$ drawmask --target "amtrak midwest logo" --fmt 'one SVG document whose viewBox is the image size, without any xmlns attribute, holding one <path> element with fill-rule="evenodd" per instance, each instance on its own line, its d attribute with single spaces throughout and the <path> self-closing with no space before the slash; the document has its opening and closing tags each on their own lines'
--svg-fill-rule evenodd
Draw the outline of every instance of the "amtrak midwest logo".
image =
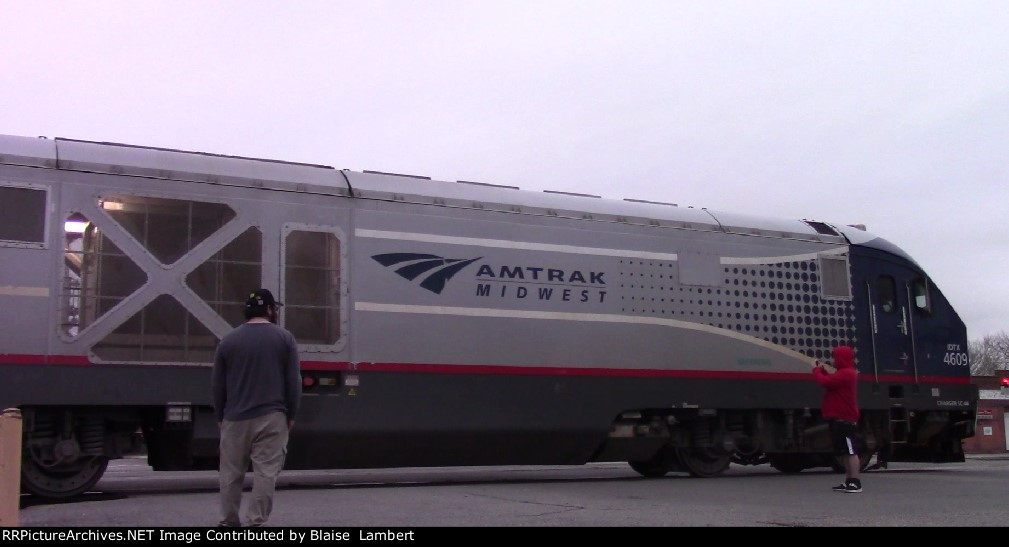
<svg viewBox="0 0 1009 547">
<path fill-rule="evenodd" d="M 372 258 L 384 266 L 389 267 L 396 267 L 395 272 L 402 277 L 411 281 L 421 277 L 420 286 L 436 294 L 440 294 L 444 288 L 447 281 L 458 272 L 483 257 L 471 259 L 447 259 L 435 255 L 414 253 L 391 253 L 375 255 Z"/>
<path fill-rule="evenodd" d="M 603 303 L 607 294 L 604 272 L 559 269 L 536 266 L 481 264 L 474 276 L 476 281 L 475 296 L 487 297 Z M 441 294 L 449 280 L 455 275 L 484 257 L 465 259 L 446 258 L 432 254 L 414 253 L 388 253 L 371 256 L 374 260 L 410 281 L 419 281 L 419 286 L 435 294 Z"/>
</svg>

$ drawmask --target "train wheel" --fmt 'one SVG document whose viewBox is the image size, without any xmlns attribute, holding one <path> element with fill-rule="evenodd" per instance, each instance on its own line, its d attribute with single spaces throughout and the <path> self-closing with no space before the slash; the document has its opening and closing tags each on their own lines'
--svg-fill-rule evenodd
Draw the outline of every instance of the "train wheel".
<svg viewBox="0 0 1009 547">
<path fill-rule="evenodd" d="M 790 474 L 798 473 L 809 467 L 808 463 L 808 458 L 800 454 L 769 454 L 768 459 L 771 467 L 783 473 Z"/>
<path fill-rule="evenodd" d="M 659 478 L 664 476 L 670 471 L 676 468 L 676 454 L 668 447 L 662 447 L 650 460 L 634 461 L 629 461 L 628 463 L 632 469 L 641 475 L 648 478 Z"/>
<path fill-rule="evenodd" d="M 860 471 L 865 471 L 868 467 L 875 452 L 863 452 L 859 454 Z M 845 469 L 843 461 L 840 456 L 833 456 L 831 460 L 831 466 L 834 472 L 844 473 Z"/>
<path fill-rule="evenodd" d="M 762 453 L 747 453 L 733 452 L 731 463 L 735 463 L 739 465 L 761 465 L 768 462 L 766 455 Z"/>
<path fill-rule="evenodd" d="M 711 477 L 721 474 L 729 466 L 732 457 L 732 453 L 727 451 L 708 448 L 682 448 L 677 450 L 677 455 L 680 463 L 685 470 L 695 477 Z"/>
<path fill-rule="evenodd" d="M 94 486 L 102 476 L 108 464 L 108 459 L 104 457 L 95 457 L 79 459 L 71 463 L 47 468 L 39 464 L 27 454 L 22 460 L 21 481 L 22 489 L 27 492 L 42 497 L 52 499 L 62 499 L 76 496 L 86 491 Z"/>
<path fill-rule="evenodd" d="M 737 442 L 736 449 L 732 454 L 731 462 L 740 465 L 760 465 L 768 462 L 766 454 L 761 451 L 759 444 L 750 441 L 748 442 Z"/>
</svg>

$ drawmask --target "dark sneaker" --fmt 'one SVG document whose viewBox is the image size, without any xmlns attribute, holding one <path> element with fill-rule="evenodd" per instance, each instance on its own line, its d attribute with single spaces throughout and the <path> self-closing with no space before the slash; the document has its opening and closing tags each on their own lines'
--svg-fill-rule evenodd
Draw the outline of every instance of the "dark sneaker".
<svg viewBox="0 0 1009 547">
<path fill-rule="evenodd" d="M 844 492 L 849 493 L 860 493 L 862 490 L 861 484 L 854 482 L 848 482 L 845 487 Z"/>
<path fill-rule="evenodd" d="M 848 485 L 844 483 L 843 483 L 836 486 L 832 487 L 832 490 L 836 492 L 843 492 L 847 490 Z"/>
</svg>

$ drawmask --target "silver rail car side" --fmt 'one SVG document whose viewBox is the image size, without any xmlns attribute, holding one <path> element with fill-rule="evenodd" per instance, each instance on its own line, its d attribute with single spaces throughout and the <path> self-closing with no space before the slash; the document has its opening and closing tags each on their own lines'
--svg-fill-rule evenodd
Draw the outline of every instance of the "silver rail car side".
<svg viewBox="0 0 1009 547">
<path fill-rule="evenodd" d="M 600 198 L 302 164 L 74 140 L 0 137 L 0 303 L 6 311 L 0 336 L 0 406 L 21 408 L 25 416 L 23 483 L 28 492 L 47 497 L 70 497 L 93 487 L 110 459 L 144 447 L 155 470 L 214 468 L 218 435 L 210 406 L 209 367 L 217 340 L 242 321 L 242 296 L 252 287 L 276 287 L 285 305 L 281 321 L 299 340 L 303 362 L 304 406 L 290 444 L 288 468 L 333 468 L 513 464 L 582 464 L 593 461 L 625 461 L 646 477 L 680 470 L 699 477 L 719 474 L 730 464 L 769 464 L 785 472 L 834 465 L 808 363 L 841 343 L 856 347 L 860 386 L 862 456 L 899 461 L 963 461 L 961 440 L 973 434 L 978 391 L 969 382 L 964 324 L 921 267 L 896 246 L 863 230 L 823 222 L 769 219 L 651 202 Z"/>
</svg>

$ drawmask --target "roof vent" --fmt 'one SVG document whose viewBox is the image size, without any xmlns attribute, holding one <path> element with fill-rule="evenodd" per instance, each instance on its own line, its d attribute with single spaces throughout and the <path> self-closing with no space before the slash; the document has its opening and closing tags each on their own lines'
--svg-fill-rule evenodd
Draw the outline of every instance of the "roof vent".
<svg viewBox="0 0 1009 547">
<path fill-rule="evenodd" d="M 839 236 L 840 235 L 835 229 L 828 225 L 822 222 L 813 221 L 807 220 L 803 220 L 806 224 L 813 228 L 818 234 L 827 235 Z"/>
<path fill-rule="evenodd" d="M 633 199 L 625 198 L 624 201 L 638 203 L 652 204 L 669 206 L 678 207 L 678 205 L 674 203 L 661 202 L 655 201 L 637 199 Z"/>
<path fill-rule="evenodd" d="M 519 190 L 520 188 L 516 186 L 512 186 L 496 184 L 479 182 L 468 181 L 462 180 L 457 180 L 456 182 L 464 184 L 477 185 L 482 186 L 499 188 L 512 189 Z"/>
<path fill-rule="evenodd" d="M 427 180 L 431 180 L 431 177 L 423 176 L 395 173 L 368 170 L 364 170 L 362 173 L 394 176 L 422 179 Z"/>
<path fill-rule="evenodd" d="M 601 198 L 601 196 L 588 194 L 569 192 L 560 191 L 544 190 L 545 193 L 559 194 L 566 195 L 582 197 Z"/>
</svg>

